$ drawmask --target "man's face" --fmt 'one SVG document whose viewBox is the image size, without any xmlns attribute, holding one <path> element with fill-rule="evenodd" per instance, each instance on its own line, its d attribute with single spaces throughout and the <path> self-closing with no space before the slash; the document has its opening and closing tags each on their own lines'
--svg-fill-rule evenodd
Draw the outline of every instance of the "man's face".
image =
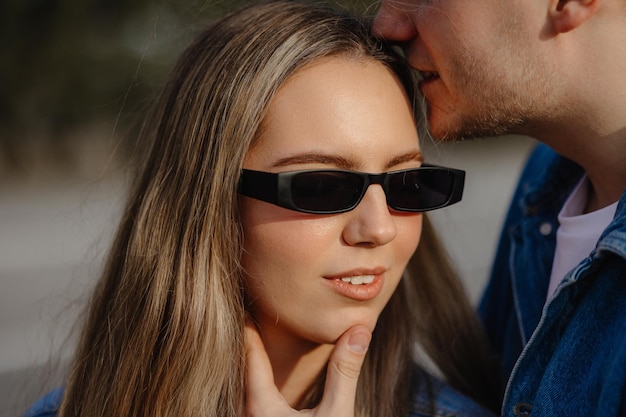
<svg viewBox="0 0 626 417">
<path fill-rule="evenodd" d="M 541 2 L 487 0 L 383 0 L 375 21 L 374 31 L 378 36 L 403 44 L 409 64 L 422 73 L 420 89 L 428 105 L 428 117 L 429 129 L 435 138 L 452 140 L 470 137 L 492 136 L 507 133 L 527 133 L 527 129 L 548 114 L 552 95 L 550 89 L 553 64 L 542 45 L 545 5 Z"/>
</svg>

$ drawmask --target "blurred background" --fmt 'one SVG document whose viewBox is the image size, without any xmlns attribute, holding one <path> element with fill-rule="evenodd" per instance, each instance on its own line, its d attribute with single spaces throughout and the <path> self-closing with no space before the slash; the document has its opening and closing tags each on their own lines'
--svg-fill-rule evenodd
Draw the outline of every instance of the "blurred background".
<svg viewBox="0 0 626 417">
<path fill-rule="evenodd" d="M 3 0 L 0 7 L 0 417 L 20 415 L 39 395 L 59 384 L 73 345 L 71 330 L 100 271 L 101 262 L 119 218 L 132 163 L 137 132 L 144 115 L 175 59 L 195 34 L 213 18 L 252 1 L 222 0 Z M 465 194 L 462 203 L 431 214 L 475 303 L 486 281 L 502 218 L 520 168 L 534 141 L 524 137 L 501 137 L 454 144 L 423 144 L 429 161 L 467 170 Z M 377 8 L 375 0 L 327 1 L 360 14 L 373 15 Z"/>
</svg>

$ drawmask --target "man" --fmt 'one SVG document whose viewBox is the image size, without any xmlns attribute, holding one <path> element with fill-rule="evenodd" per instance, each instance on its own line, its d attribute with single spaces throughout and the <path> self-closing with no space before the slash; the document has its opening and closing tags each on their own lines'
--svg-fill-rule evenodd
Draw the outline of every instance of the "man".
<svg viewBox="0 0 626 417">
<path fill-rule="evenodd" d="M 373 28 L 380 36 L 404 46 L 408 62 L 421 73 L 420 89 L 428 103 L 427 125 L 435 138 L 449 140 L 514 133 L 531 136 L 543 142 L 531 156 L 520 181 L 504 227 L 491 276 L 479 309 L 494 348 L 502 358 L 503 384 L 508 380 L 502 412 L 506 416 L 626 416 L 626 111 L 626 0 L 383 0 Z"/>
</svg>

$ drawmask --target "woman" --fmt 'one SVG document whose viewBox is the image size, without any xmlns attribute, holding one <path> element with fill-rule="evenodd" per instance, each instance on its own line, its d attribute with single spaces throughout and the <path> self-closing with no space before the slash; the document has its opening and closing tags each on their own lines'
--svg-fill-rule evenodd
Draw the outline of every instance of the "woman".
<svg viewBox="0 0 626 417">
<path fill-rule="evenodd" d="M 102 278 L 94 292 L 82 337 L 63 397 L 57 416 L 241 416 L 254 409 L 246 404 L 244 326 L 248 317 L 257 328 L 268 355 L 276 387 L 289 406 L 298 409 L 317 407 L 324 394 L 325 369 L 336 341 L 351 327 L 362 326 L 374 333 L 356 389 L 355 416 L 434 415 L 442 410 L 464 415 L 487 415 L 486 411 L 415 365 L 415 350 L 420 347 L 451 386 L 481 402 L 489 401 L 490 368 L 481 351 L 482 338 L 462 289 L 442 257 L 433 232 L 422 213 L 460 200 L 463 176 L 461 171 L 423 166 L 411 107 L 412 83 L 409 71 L 392 52 L 369 34 L 369 26 L 321 7 L 281 1 L 247 8 L 220 20 L 199 36 L 178 61 L 143 132 L 151 147 L 123 217 Z M 408 274 L 405 269 L 422 237 Z"/>
</svg>

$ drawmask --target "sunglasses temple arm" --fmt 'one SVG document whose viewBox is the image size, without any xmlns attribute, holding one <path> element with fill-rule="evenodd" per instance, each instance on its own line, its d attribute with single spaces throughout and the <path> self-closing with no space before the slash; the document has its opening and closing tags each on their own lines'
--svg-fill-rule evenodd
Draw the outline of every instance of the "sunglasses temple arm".
<svg viewBox="0 0 626 417">
<path fill-rule="evenodd" d="M 465 179 L 465 172 L 461 170 L 454 170 L 450 172 L 453 174 L 454 181 L 449 202 L 449 204 L 453 204 L 461 201 L 463 195 Z"/>
<path fill-rule="evenodd" d="M 239 192 L 243 195 L 267 202 L 275 204 L 277 203 L 277 183 L 278 179 L 276 174 L 254 171 L 254 172 L 243 170 L 239 185 Z"/>
</svg>

